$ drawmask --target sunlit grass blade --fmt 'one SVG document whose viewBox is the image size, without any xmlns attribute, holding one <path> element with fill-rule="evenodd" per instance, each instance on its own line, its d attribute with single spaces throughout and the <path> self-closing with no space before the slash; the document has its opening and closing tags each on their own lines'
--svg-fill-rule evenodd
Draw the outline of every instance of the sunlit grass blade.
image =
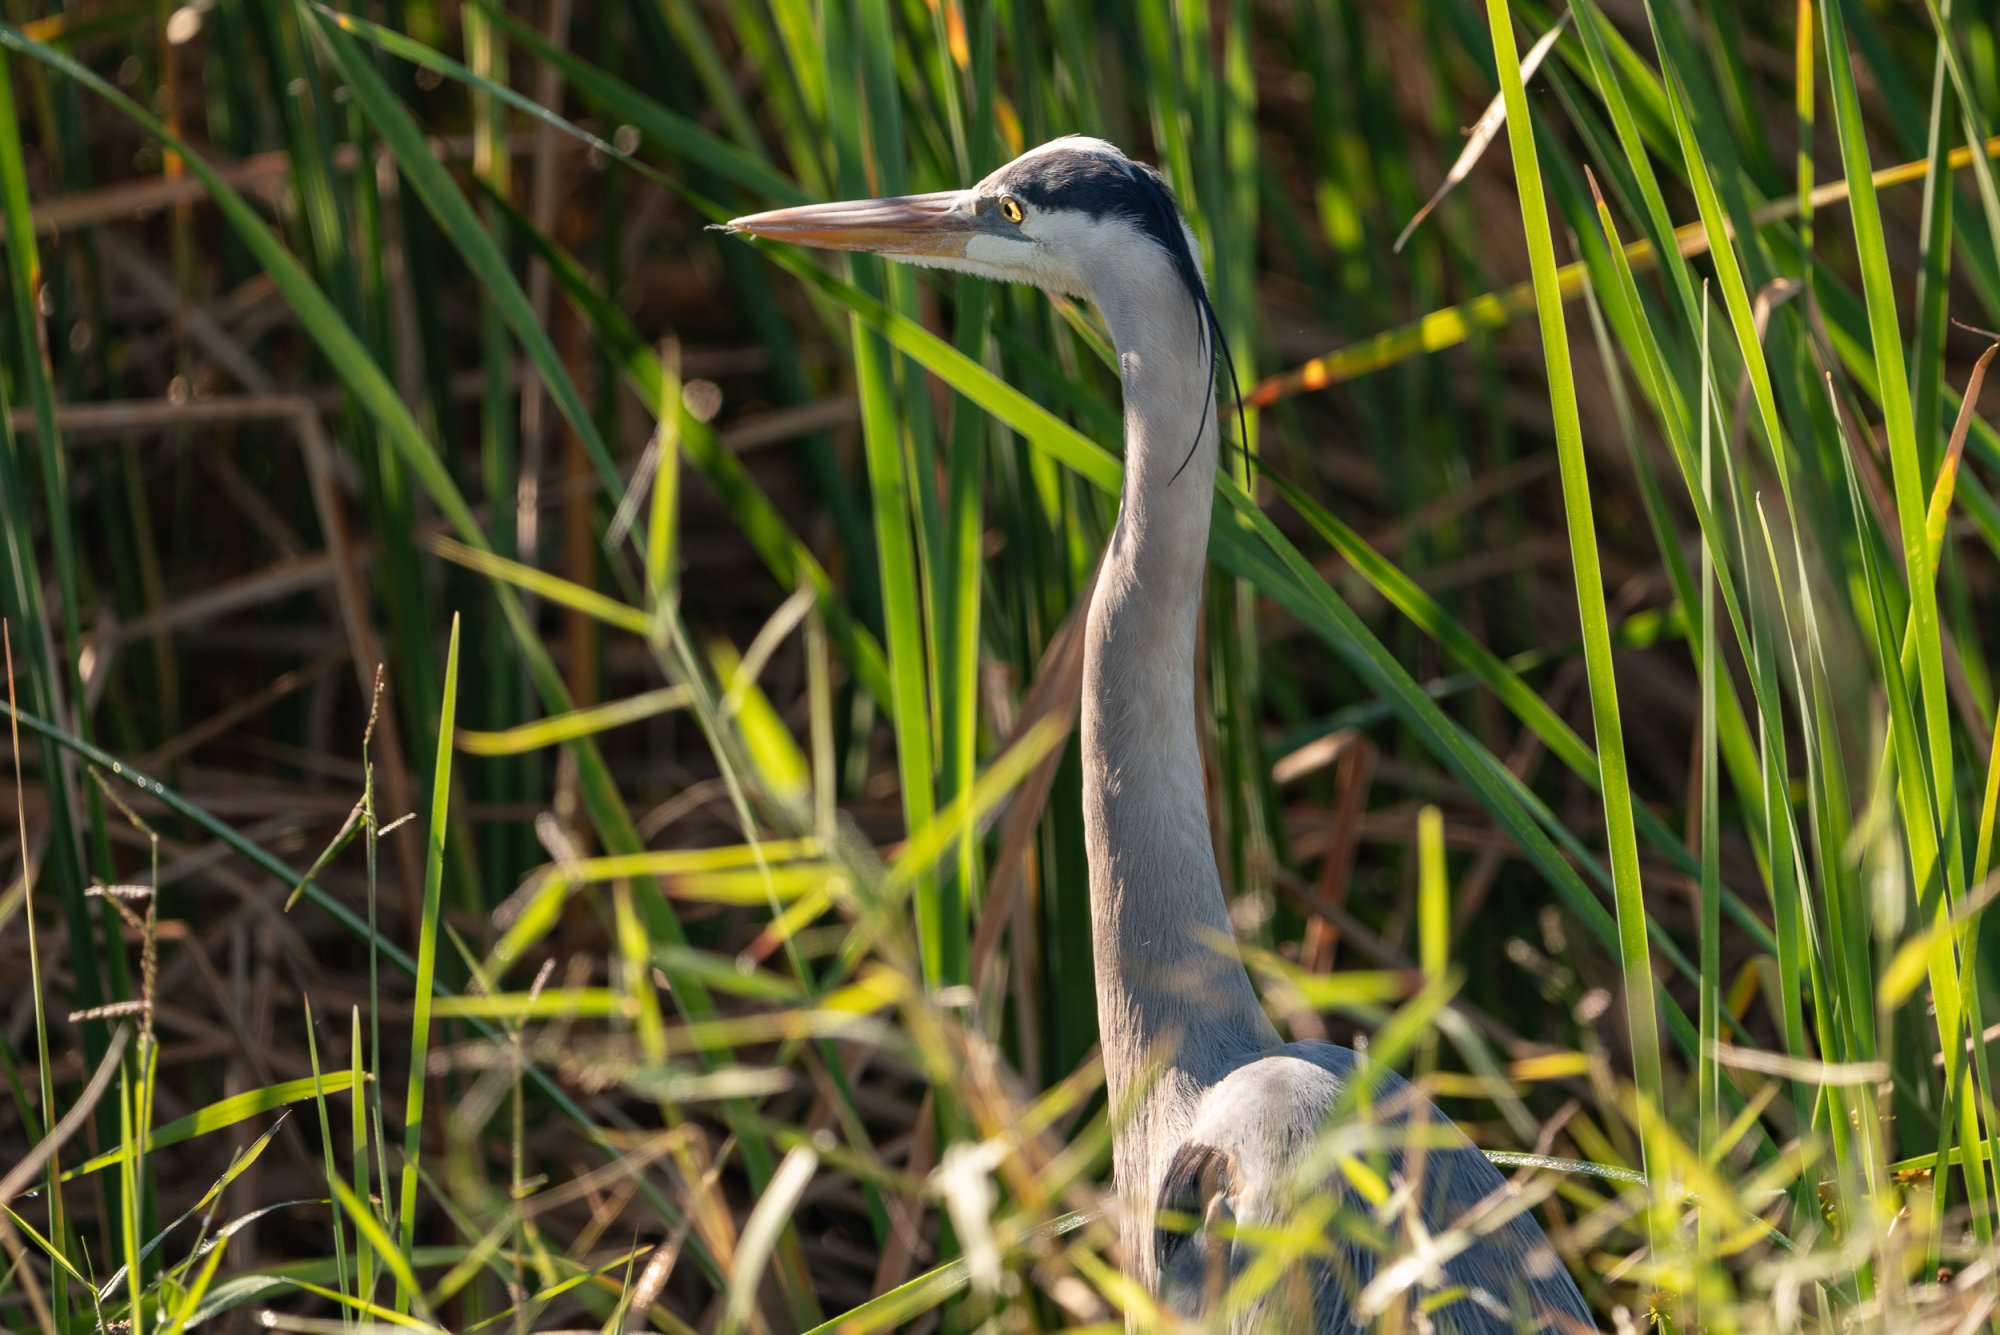
<svg viewBox="0 0 2000 1335">
<path fill-rule="evenodd" d="M 129 1145 L 97 1154 L 63 1174 L 65 1181 L 123 1163 L 142 1147 L 146 1153 L 219 1130 L 257 1115 L 328 1093 L 336 1093 L 352 1088 L 352 1078 L 347 1072 L 330 1072 L 319 1077 L 288 1081 L 235 1095 L 155 1127 L 141 1145 Z"/>
<path fill-rule="evenodd" d="M 526 564 L 446 538 L 439 538 L 432 543 L 433 549 L 447 559 L 536 596 L 557 603 L 592 619 L 642 637 L 651 634 L 652 620 L 645 612 L 577 583 Z"/>
<path fill-rule="evenodd" d="M 1884 415 L 1897 517 L 1903 536 L 1905 569 L 1918 648 L 1918 662 L 1932 782 L 1938 803 L 1948 806 L 1952 783 L 1952 769 L 1935 597 L 1924 520 L 1926 487 L 1919 456 L 1891 272 L 1848 53 L 1840 0 L 1826 0 L 1823 6 L 1832 98 L 1849 183 L 1869 326 L 1878 373 L 1876 390 Z"/>
<path fill-rule="evenodd" d="M 423 1290 L 412 1266 L 412 1258 L 405 1254 L 389 1231 L 361 1199 L 342 1181 L 330 1178 L 329 1185 L 335 1197 L 356 1222 L 358 1237 L 396 1281 L 399 1293 L 409 1295 L 409 1302 L 423 1304 Z M 434 1325 L 413 1319 L 406 1313 L 301 1283 L 303 1287 L 397 1326 L 428 1332 L 439 1330 Z"/>
<path fill-rule="evenodd" d="M 1715 1045 L 1721 1041 L 1720 979 L 1720 800 L 1717 716 L 1718 683 L 1720 668 L 1716 623 L 1714 559 L 1710 545 L 1702 543 L 1699 559 L 1701 612 L 1699 805 L 1702 909 L 1701 913 L 1699 1019 L 1702 1041 L 1697 1064 L 1698 1098 L 1697 1148 L 1704 1162 L 1713 1162 L 1720 1136 L 1720 1073 L 1714 1058 Z M 1713 445 L 1712 382 L 1708 357 L 1708 306 L 1704 303 L 1701 348 L 1700 453 L 1702 494 L 1711 511 L 1715 504 Z M 1705 1214 L 1702 1222 L 1713 1227 Z"/>
<path fill-rule="evenodd" d="M 582 709 L 500 731 L 459 730 L 456 742 L 458 749 L 472 755 L 489 756 L 515 755 L 553 746 L 578 737 L 589 736 L 687 707 L 692 697 L 685 687 L 664 687 L 618 701 Z"/>
<path fill-rule="evenodd" d="M 441 924 L 444 855 L 450 811 L 452 754 L 459 680 L 459 619 L 454 615 L 450 628 L 431 790 L 432 801 L 426 845 L 424 894 L 414 981 L 414 1005 L 411 1028 L 408 1090 L 404 1110 L 404 1153 L 397 1211 L 401 1257 L 406 1263 L 415 1246 L 415 1226 L 425 1093 L 428 1077 L 426 1057 L 429 1050 L 438 936 Z M 420 1293 L 406 1284 L 403 1269 L 394 1269 L 398 1279 L 397 1310 L 407 1312 Z"/>
<path fill-rule="evenodd" d="M 719 640 L 710 647 L 710 658 L 724 693 L 723 708 L 734 723 L 762 793 L 771 801 L 800 810 L 809 796 L 810 767 L 779 712 L 734 647 Z"/>
<path fill-rule="evenodd" d="M 349 1283 L 346 1227 L 337 1203 L 329 1199 L 331 1232 L 335 1256 L 337 1286 L 345 1292 Z M 333 1126 L 325 1098 L 323 1094 L 315 1096 L 314 1103 L 321 1140 L 322 1170 L 330 1180 L 337 1172 Z M 314 1079 L 319 1082 L 322 1075 L 318 1038 L 312 1009 L 309 1002 L 306 1007 L 308 1054 Z M 351 1102 L 357 1109 L 365 1101 L 356 1097 Z M 211 1190 L 212 1196 L 220 1187 Z"/>
<path fill-rule="evenodd" d="M 1639 1099 L 1663 1110 L 1669 1103 L 1659 1048 L 1659 1032 L 1632 808 L 1595 527 L 1562 306 L 1534 136 L 1519 71 L 1508 0 L 1488 0 L 1488 17 L 1509 114 L 1509 129 L 1541 325 L 1586 656 L 1619 927 L 1621 964 Z"/>
</svg>

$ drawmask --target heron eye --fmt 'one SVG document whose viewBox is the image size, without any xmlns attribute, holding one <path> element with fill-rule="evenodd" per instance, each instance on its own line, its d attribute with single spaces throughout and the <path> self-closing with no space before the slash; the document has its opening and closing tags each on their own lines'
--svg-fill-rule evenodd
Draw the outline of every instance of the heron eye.
<svg viewBox="0 0 2000 1335">
<path fill-rule="evenodd" d="M 1024 217 L 1024 212 L 1019 202 L 1010 196 L 1002 195 L 999 199 L 998 203 L 1001 214 L 1011 223 L 1022 224 Z"/>
</svg>

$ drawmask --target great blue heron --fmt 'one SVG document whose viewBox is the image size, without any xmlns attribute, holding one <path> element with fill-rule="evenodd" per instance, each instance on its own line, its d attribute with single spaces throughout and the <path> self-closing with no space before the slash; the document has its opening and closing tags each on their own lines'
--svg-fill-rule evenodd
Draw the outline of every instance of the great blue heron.
<svg viewBox="0 0 2000 1335">
<path fill-rule="evenodd" d="M 1323 1043 L 1282 1043 L 1234 953 L 1209 829 L 1195 711 L 1195 645 L 1219 444 L 1214 371 L 1221 338 L 1191 234 L 1163 176 L 1099 139 L 1067 136 L 1029 151 L 967 190 L 781 209 L 733 220 L 732 230 L 815 247 L 869 253 L 1077 295 L 1096 304 L 1115 344 L 1124 393 L 1125 477 L 1119 512 L 1088 611 L 1081 720 L 1085 817 L 1101 1047 L 1116 1124 L 1113 1153 L 1127 1266 L 1172 1309 L 1238 1329 L 1353 1331 L 1415 1298 L 1440 1325 L 1465 1331 L 1594 1328 L 1581 1294 L 1503 1177 L 1440 1112 L 1405 1082 L 1347 1049 Z M 1355 1153 L 1339 1168 L 1314 1151 L 1338 1119 L 1389 1124 L 1373 1161 L 1388 1166 L 1389 1202 L 1367 1203 Z M 1274 1230 L 1303 1218 L 1323 1219 L 1324 1244 L 1305 1248 L 1276 1284 L 1235 1285 Z"/>
</svg>

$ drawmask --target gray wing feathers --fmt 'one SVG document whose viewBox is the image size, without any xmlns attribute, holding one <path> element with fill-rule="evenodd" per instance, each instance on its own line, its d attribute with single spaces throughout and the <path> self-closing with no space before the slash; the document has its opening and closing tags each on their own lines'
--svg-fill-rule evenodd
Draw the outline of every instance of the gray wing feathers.
<svg viewBox="0 0 2000 1335">
<path fill-rule="evenodd" d="M 1447 1118 L 1393 1072 L 1371 1071 L 1367 1099 L 1342 1100 L 1361 1063 L 1352 1051 L 1323 1044 L 1294 1044 L 1239 1067 L 1205 1094 L 1189 1134 L 1172 1155 L 1158 1193 L 1153 1250 L 1162 1301 L 1183 1317 L 1212 1321 L 1228 1331 L 1365 1331 L 1398 1306 L 1439 1300 L 1430 1315 L 1438 1329 L 1472 1335 L 1543 1330 L 1561 1335 L 1596 1329 L 1580 1293 L 1516 1191 Z M 1277 1232 L 1306 1218 L 1323 1219 L 1326 1242 L 1283 1267 L 1257 1266 Z M 1372 1173 L 1390 1189 L 1389 1203 L 1378 1208 L 1354 1184 Z"/>
</svg>

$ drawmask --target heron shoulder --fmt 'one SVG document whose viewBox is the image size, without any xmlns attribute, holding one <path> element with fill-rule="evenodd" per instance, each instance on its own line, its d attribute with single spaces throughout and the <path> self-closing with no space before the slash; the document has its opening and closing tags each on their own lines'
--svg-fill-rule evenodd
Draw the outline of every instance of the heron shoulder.
<svg viewBox="0 0 2000 1335">
<path fill-rule="evenodd" d="M 1456 1329 L 1508 1331 L 1525 1316 L 1524 1329 L 1593 1329 L 1582 1295 L 1504 1177 L 1456 1126 L 1404 1079 L 1351 1050 L 1324 1043 L 1293 1043 L 1246 1061 L 1206 1091 L 1186 1136 L 1169 1156 L 1157 1201 L 1154 1256 L 1162 1299 L 1184 1317 L 1210 1317 L 1259 1248 L 1266 1231 L 1310 1214 L 1325 1219 L 1332 1250 L 1292 1267 L 1297 1274 L 1224 1321 L 1228 1329 L 1360 1330 L 1385 1298 L 1372 1290 L 1380 1262 L 1416 1246 L 1435 1253 L 1419 1274 L 1395 1281 L 1429 1295 L 1457 1288 L 1464 1296 L 1450 1304 Z M 1388 1197 L 1358 1188 L 1372 1173 Z"/>
<path fill-rule="evenodd" d="M 1248 1185 L 1242 1204 L 1276 1212 L 1291 1207 L 1304 1195 L 1351 1189 L 1339 1165 L 1342 1159 L 1375 1159 L 1392 1179 L 1420 1165 L 1427 1212 L 1466 1210 L 1493 1192 L 1506 1190 L 1505 1179 L 1452 1120 L 1398 1073 L 1352 1050 L 1328 1043 L 1300 1042 L 1282 1046 L 1245 1062 L 1208 1090 L 1197 1109 L 1186 1141 L 1226 1152 Z"/>
<path fill-rule="evenodd" d="M 1196 1116 L 1197 1131 L 1207 1123 L 1224 1135 L 1242 1136 L 1259 1133 L 1311 1136 L 1345 1103 L 1358 1112 L 1391 1119 L 1404 1117 L 1413 1105 L 1426 1103 L 1406 1081 L 1390 1068 L 1370 1064 L 1364 1055 L 1347 1048 L 1323 1042 L 1295 1042 L 1260 1054 L 1234 1069 L 1208 1091 Z M 1357 1081 L 1365 1081 L 1365 1088 L 1353 1089 Z"/>
</svg>

